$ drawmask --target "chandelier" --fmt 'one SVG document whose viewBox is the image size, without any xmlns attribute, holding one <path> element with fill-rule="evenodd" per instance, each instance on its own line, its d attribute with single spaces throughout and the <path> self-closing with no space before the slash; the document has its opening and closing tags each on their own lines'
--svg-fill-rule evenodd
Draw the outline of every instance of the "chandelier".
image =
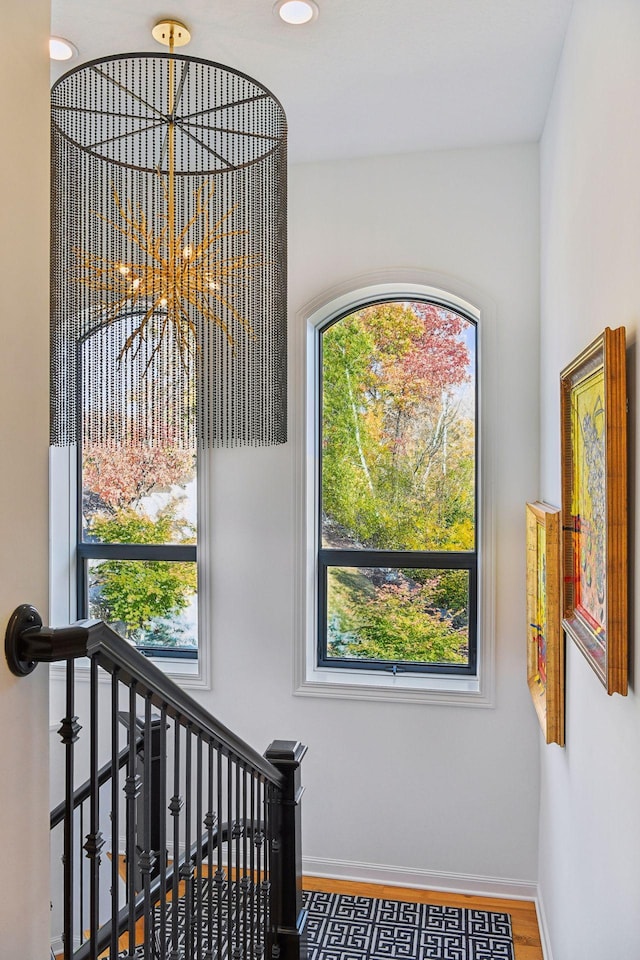
<svg viewBox="0 0 640 960">
<path fill-rule="evenodd" d="M 192 446 L 279 443 L 286 439 L 286 123 L 281 104 L 258 82 L 230 68 L 178 54 L 173 48 L 188 41 L 188 30 L 176 21 L 164 21 L 154 28 L 154 36 L 169 47 L 168 53 L 124 55 L 84 64 L 62 77 L 52 90 L 52 443 L 62 445 L 84 439 L 93 443 L 116 444 L 140 442 Z"/>
</svg>

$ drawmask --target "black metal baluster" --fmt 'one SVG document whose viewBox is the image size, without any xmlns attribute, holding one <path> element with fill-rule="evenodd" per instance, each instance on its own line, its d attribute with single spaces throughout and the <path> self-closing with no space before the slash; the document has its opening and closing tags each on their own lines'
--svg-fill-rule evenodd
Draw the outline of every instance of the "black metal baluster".
<svg viewBox="0 0 640 960">
<path fill-rule="evenodd" d="M 266 878 L 267 874 L 266 867 L 266 831 L 267 827 L 264 783 L 261 777 L 257 784 L 258 789 L 257 804 L 259 813 L 260 825 L 257 840 L 257 869 L 258 875 L 257 900 L 259 915 L 260 943 L 262 953 L 266 948 L 268 927 L 267 923 L 266 906 L 268 899 L 265 893 Z"/>
<path fill-rule="evenodd" d="M 158 806 L 160 812 L 159 833 L 159 849 L 158 853 L 159 873 L 161 882 L 160 895 L 160 930 L 159 934 L 160 956 L 164 957 L 167 950 L 167 896 L 166 885 L 167 863 L 167 824 L 166 815 L 167 807 L 166 803 L 167 787 L 167 706 L 163 703 L 160 715 L 160 752 L 161 760 L 159 784 L 159 791 L 160 795 Z"/>
<path fill-rule="evenodd" d="M 261 860 L 260 855 L 261 835 L 260 806 L 260 780 L 256 776 L 254 791 L 256 816 L 254 824 L 254 830 L 252 840 L 252 850 L 254 858 L 254 888 L 253 892 L 254 908 L 254 924 L 255 930 L 254 937 L 255 941 L 253 953 L 257 956 L 260 952 L 260 947 L 262 942 L 261 931 L 260 896 L 260 864 Z"/>
<path fill-rule="evenodd" d="M 280 808 L 277 802 L 278 789 L 271 783 L 267 782 L 265 786 L 265 816 L 266 826 L 265 849 L 265 872 L 267 876 L 265 883 L 265 905 L 266 927 L 272 949 L 279 949 L 277 924 L 280 913 L 281 898 L 280 845 L 279 825 L 275 815 L 275 810 Z"/>
<path fill-rule="evenodd" d="M 184 908 L 185 914 L 184 933 L 185 939 L 184 950 L 185 960 L 193 960 L 193 866 L 191 858 L 192 796 L 192 725 L 188 722 L 185 729 L 185 853 L 181 874 L 185 884 L 184 895 Z"/>
<path fill-rule="evenodd" d="M 151 953 L 153 937 L 152 920 L 152 906 L 150 890 L 151 874 L 156 859 L 155 854 L 151 847 L 151 828 L 152 784 L 151 773 L 152 751 L 151 694 L 147 693 L 145 697 L 144 731 L 143 738 L 144 758 L 142 791 L 143 807 L 142 848 L 139 854 L 138 865 L 142 882 L 144 901 L 144 960 L 151 960 Z"/>
<path fill-rule="evenodd" d="M 78 739 L 81 726 L 78 722 L 78 717 L 74 715 L 75 691 L 75 668 L 73 660 L 67 660 L 66 712 L 58 732 L 65 749 L 65 804 L 63 850 L 63 890 L 64 894 L 63 917 L 63 952 L 64 960 L 71 960 L 73 952 L 74 899 L 74 808 L 73 804 L 74 786 L 74 745 Z"/>
<path fill-rule="evenodd" d="M 112 859 L 111 864 L 111 916 L 112 920 L 111 935 L 111 958 L 118 958 L 118 931 L 116 920 L 119 910 L 119 765 L 118 761 L 119 751 L 119 722 L 118 718 L 119 700 L 119 693 L 118 668 L 112 672 L 111 688 L 111 836 Z"/>
<path fill-rule="evenodd" d="M 274 909 L 274 887 L 279 885 L 279 845 L 277 841 L 277 826 L 274 814 L 274 798 L 277 792 L 277 787 L 265 780 L 265 806 L 266 816 L 265 859 L 265 901 L 266 925 L 268 930 L 276 933 L 276 944 L 277 942 L 277 921 L 278 913 Z"/>
<path fill-rule="evenodd" d="M 217 867 L 215 878 L 217 893 L 217 933 L 216 954 L 218 958 L 222 956 L 224 931 L 223 922 L 223 897 L 225 876 L 223 866 L 222 826 L 224 821 L 223 812 L 222 754 L 221 748 L 217 745 L 217 767 L 216 771 L 217 779 L 217 799 L 218 823 L 216 861 Z"/>
<path fill-rule="evenodd" d="M 180 812 L 184 803 L 180 794 L 180 726 L 179 717 L 175 717 L 174 726 L 174 777 L 173 794 L 169 807 L 173 819 L 173 862 L 171 938 L 172 949 L 168 960 L 181 960 L 181 952 L 179 948 L 179 882 Z"/>
<path fill-rule="evenodd" d="M 105 841 L 100 830 L 100 810 L 98 777 L 99 765 L 99 750 L 98 735 L 99 731 L 98 686 L 98 666 L 96 658 L 92 658 L 90 669 L 90 776 L 91 784 L 90 807 L 90 826 L 84 847 L 89 862 L 90 878 L 89 927 L 90 949 L 90 960 L 97 960 L 98 954 L 96 939 L 99 926 L 99 914 L 100 884 L 99 869 L 101 861 L 100 854 Z"/>
<path fill-rule="evenodd" d="M 237 759 L 235 763 L 235 812 L 233 827 L 233 838 L 235 842 L 235 924 L 235 945 L 233 959 L 238 960 L 241 956 L 242 917 L 241 912 L 242 907 L 241 884 L 242 873 L 241 852 L 241 835 L 242 831 L 241 808 L 241 770 Z"/>
<path fill-rule="evenodd" d="M 256 808 L 255 804 L 256 780 L 256 775 L 252 770 L 250 785 L 250 830 L 249 857 L 250 892 L 250 915 L 249 919 L 250 927 L 250 934 L 249 953 L 252 958 L 255 954 L 256 936 L 256 898 L 259 887 L 256 881 L 255 866 L 256 834 L 259 827 L 256 821 Z"/>
<path fill-rule="evenodd" d="M 204 880 L 203 871 L 203 854 L 202 841 L 203 819 L 203 770 L 202 739 L 198 734 L 196 745 L 196 822 L 197 826 L 196 841 L 195 905 L 196 911 L 196 956 L 201 959 L 203 946 L 202 886 Z"/>
<path fill-rule="evenodd" d="M 128 916 L 127 920 L 128 942 L 128 955 L 126 960 L 134 960 L 136 933 L 135 903 L 136 895 L 136 843 L 137 829 L 136 816 L 137 800 L 140 790 L 140 778 L 137 773 L 137 761 L 136 738 L 137 733 L 136 716 L 136 684 L 134 680 L 129 687 L 129 705 L 127 737 L 129 752 L 127 764 L 127 776 L 125 782 L 126 824 L 126 840 L 125 849 Z"/>
<path fill-rule="evenodd" d="M 231 755 L 227 759 L 227 886 L 227 909 L 226 913 L 227 925 L 227 958 L 233 957 L 234 916 L 233 907 L 233 857 L 232 838 L 233 830 L 232 826 L 233 816 L 232 789 L 233 784 Z"/>
<path fill-rule="evenodd" d="M 274 881 L 274 853 L 271 842 L 273 834 L 272 809 L 271 802 L 271 793 L 275 789 L 269 781 L 265 780 L 264 785 L 264 817 L 265 823 L 264 854 L 264 878 L 263 882 L 264 900 L 265 934 L 267 938 L 265 945 L 266 950 L 272 931 L 273 918 L 272 909 L 273 904 L 271 891 Z"/>
<path fill-rule="evenodd" d="M 78 939 L 80 944 L 84 943 L 85 939 L 85 905 L 84 898 L 85 886 L 84 863 L 84 857 L 82 853 L 82 842 L 84 835 L 84 817 L 85 803 L 79 805 L 78 844 L 79 876 L 79 928 Z"/>
<path fill-rule="evenodd" d="M 213 806 L 214 802 L 213 794 L 214 790 L 214 752 L 213 743 L 211 739 L 208 743 L 208 772 L 207 813 L 205 817 L 205 824 L 207 831 L 207 907 L 208 912 L 207 921 L 207 950 L 204 956 L 204 960 L 213 960 L 213 886 L 214 882 L 213 859 L 213 830 L 216 825 L 216 813 Z"/>
<path fill-rule="evenodd" d="M 242 895 L 243 957 L 247 956 L 248 939 L 249 935 L 248 929 L 249 909 L 249 895 L 250 879 L 248 871 L 247 844 L 247 837 L 249 830 L 247 803 L 247 770 L 243 766 L 242 771 L 242 876 L 241 883 Z"/>
</svg>

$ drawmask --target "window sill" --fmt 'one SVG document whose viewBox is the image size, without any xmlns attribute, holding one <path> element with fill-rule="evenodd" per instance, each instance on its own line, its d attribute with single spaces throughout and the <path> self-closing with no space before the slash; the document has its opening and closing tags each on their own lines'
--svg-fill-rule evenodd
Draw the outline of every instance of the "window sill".
<svg viewBox="0 0 640 960">
<path fill-rule="evenodd" d="M 294 692 L 298 696 L 326 697 L 340 699 L 379 701 L 390 701 L 404 703 L 434 703 L 457 706 L 493 707 L 493 700 L 483 688 L 479 677 L 460 677 L 441 675 L 402 675 L 382 674 L 377 671 L 314 668 L 309 670 Z"/>
</svg>

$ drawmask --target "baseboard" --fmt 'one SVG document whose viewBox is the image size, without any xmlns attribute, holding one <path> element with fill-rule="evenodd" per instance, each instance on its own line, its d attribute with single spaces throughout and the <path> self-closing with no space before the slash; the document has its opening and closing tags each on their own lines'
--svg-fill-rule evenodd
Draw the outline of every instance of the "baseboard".
<svg viewBox="0 0 640 960">
<path fill-rule="evenodd" d="M 539 888 L 535 903 L 544 960 L 553 960 L 549 931 L 543 899 Z"/>
<path fill-rule="evenodd" d="M 539 910 L 541 931 L 543 927 L 544 910 L 539 899 L 538 884 L 534 881 L 530 881 L 432 871 L 370 863 L 319 858 L 303 858 L 303 873 L 308 876 L 418 888 L 450 893 L 533 901 Z M 167 840 L 167 851 L 169 859 L 173 859 L 174 852 L 172 843 Z M 120 837 L 120 850 L 122 854 L 126 847 L 125 837 Z M 180 844 L 179 855 L 184 854 L 184 845 Z M 548 957 L 545 952 L 545 960 L 552 960 L 550 951 Z"/>
<path fill-rule="evenodd" d="M 537 901 L 538 888 L 536 882 L 519 880 L 430 871 L 411 868 L 319 858 L 303 858 L 303 873 L 310 876 L 418 888 L 450 893 L 524 900 Z"/>
</svg>

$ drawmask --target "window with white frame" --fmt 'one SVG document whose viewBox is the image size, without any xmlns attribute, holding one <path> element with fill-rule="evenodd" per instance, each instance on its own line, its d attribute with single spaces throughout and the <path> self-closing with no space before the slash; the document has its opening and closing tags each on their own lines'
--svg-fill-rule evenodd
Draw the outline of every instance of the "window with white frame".
<svg viewBox="0 0 640 960">
<path fill-rule="evenodd" d="M 334 676 L 474 678 L 478 672 L 478 481 L 477 316 L 454 302 L 398 294 L 348 305 L 346 309 L 332 312 L 314 331 L 315 391 L 314 399 L 317 474 L 314 486 L 315 596 L 315 634 L 314 671 Z"/>
<path fill-rule="evenodd" d="M 203 598 L 199 591 L 202 549 L 198 486 L 206 486 L 206 457 L 163 435 L 146 434 L 136 420 L 136 393 L 132 387 L 117 409 L 83 409 L 78 416 L 80 438 L 74 446 L 51 448 L 51 622 L 62 625 L 77 619 L 101 619 L 137 647 L 140 652 L 157 660 L 167 672 L 189 678 L 198 685 L 207 684 L 208 654 L 201 641 L 203 630 Z M 89 417 L 131 418 L 122 432 L 129 440 L 119 443 L 92 441 L 81 430 Z M 78 352 L 80 362 L 88 343 Z"/>
</svg>

